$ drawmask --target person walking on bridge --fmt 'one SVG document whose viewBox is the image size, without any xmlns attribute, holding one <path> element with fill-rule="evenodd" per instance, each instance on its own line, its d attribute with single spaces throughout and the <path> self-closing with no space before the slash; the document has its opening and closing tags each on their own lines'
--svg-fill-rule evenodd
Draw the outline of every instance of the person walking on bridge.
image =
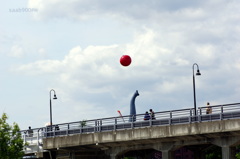
<svg viewBox="0 0 240 159">
<path fill-rule="evenodd" d="M 28 137 L 33 137 L 33 129 L 32 131 L 31 127 L 30 125 L 28 131 L 27 129 Z"/>
</svg>

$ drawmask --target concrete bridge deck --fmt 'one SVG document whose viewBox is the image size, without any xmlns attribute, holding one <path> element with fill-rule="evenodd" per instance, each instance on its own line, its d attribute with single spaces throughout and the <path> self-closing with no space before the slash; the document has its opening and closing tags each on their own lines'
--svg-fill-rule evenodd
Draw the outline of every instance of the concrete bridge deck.
<svg viewBox="0 0 240 159">
<path fill-rule="evenodd" d="M 112 159 L 119 158 L 128 151 L 136 150 L 151 149 L 161 151 L 163 159 L 173 159 L 173 152 L 177 149 L 184 146 L 189 146 L 195 149 L 195 158 L 204 158 L 198 153 L 202 150 L 202 145 L 216 145 L 222 148 L 222 153 L 223 159 L 229 159 L 233 158 L 233 154 L 231 152 L 232 148 L 240 143 L 240 103 L 233 104 L 213 106 L 213 114 L 205 114 L 205 108 L 203 107 L 199 108 L 197 116 L 194 116 L 193 109 L 186 109 L 162 112 L 158 112 L 155 114 L 156 120 L 143 121 L 143 114 L 140 114 L 133 117 L 128 116 L 120 117 L 108 118 L 60 124 L 51 127 L 39 128 L 37 132 L 41 133 L 42 139 L 41 145 L 43 149 L 56 158 L 64 158 L 64 153 L 66 158 L 72 158 L 76 159 L 80 156 L 79 158 L 93 158 L 94 154 L 98 156 L 98 158 L 110 158 Z M 134 118 L 135 122 L 127 122 L 129 118 Z"/>
</svg>

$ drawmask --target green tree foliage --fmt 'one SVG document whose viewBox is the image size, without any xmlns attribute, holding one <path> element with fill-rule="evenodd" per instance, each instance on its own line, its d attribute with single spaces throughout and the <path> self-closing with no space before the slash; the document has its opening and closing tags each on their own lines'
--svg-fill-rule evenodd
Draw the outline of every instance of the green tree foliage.
<svg viewBox="0 0 240 159">
<path fill-rule="evenodd" d="M 80 123 L 81 128 L 82 127 L 86 126 L 86 120 L 82 120 Z"/>
<path fill-rule="evenodd" d="M 237 152 L 235 156 L 237 158 L 235 159 L 240 159 L 240 152 Z M 240 145 L 236 147 L 237 151 L 239 151 L 240 149 Z"/>
<path fill-rule="evenodd" d="M 3 113 L 1 118 L 0 119 L 0 158 L 3 159 L 19 159 L 23 157 L 24 153 L 23 151 L 24 145 L 23 141 L 19 132 L 20 131 L 19 126 L 15 123 L 14 122 L 12 126 L 7 123 L 7 121 L 8 117 L 7 117 L 6 113 Z"/>
<path fill-rule="evenodd" d="M 222 159 L 222 154 L 221 147 L 215 146 L 212 147 L 206 151 L 206 159 Z"/>
<path fill-rule="evenodd" d="M 236 159 L 240 159 L 240 153 L 239 152 L 235 155 Z"/>
</svg>

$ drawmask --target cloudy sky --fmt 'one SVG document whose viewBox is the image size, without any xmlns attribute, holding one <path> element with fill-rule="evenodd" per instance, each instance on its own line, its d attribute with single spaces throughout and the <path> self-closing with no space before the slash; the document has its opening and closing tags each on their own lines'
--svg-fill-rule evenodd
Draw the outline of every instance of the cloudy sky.
<svg viewBox="0 0 240 159">
<path fill-rule="evenodd" d="M 117 110 L 121 111 L 123 115 L 128 115 L 130 102 L 132 96 L 137 89 L 140 95 L 136 100 L 137 113 L 143 113 L 151 108 L 157 112 L 175 109 L 193 108 L 193 64 L 197 62 L 202 76 L 196 76 L 197 107 L 204 106 L 208 101 L 213 105 L 233 103 L 239 102 L 240 88 L 239 76 L 240 70 L 240 0 L 214 0 L 208 1 L 196 0 L 192 1 L 186 0 L 171 1 L 167 0 L 140 0 L 136 1 L 124 0 L 120 1 L 112 0 L 50 0 L 46 1 L 42 0 L 0 0 L 0 59 L 1 63 L 0 88 L 0 96 L 1 102 L 0 111 L 8 114 L 10 123 L 17 122 L 22 130 L 31 126 L 35 128 L 44 126 L 49 120 L 49 106 L 50 90 L 55 89 L 58 99 L 52 101 L 53 111 L 53 123 L 59 123 L 107 117 L 118 116 Z M 130 55 L 133 61 L 129 67 L 120 66 L 119 60 L 122 55 Z"/>
</svg>

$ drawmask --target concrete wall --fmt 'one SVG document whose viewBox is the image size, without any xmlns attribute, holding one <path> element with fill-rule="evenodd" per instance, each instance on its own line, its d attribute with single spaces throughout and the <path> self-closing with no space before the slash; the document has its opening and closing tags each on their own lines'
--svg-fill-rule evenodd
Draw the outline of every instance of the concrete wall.
<svg viewBox="0 0 240 159">
<path fill-rule="evenodd" d="M 43 139 L 43 149 L 53 149 L 83 145 L 90 145 L 103 144 L 113 146 L 117 143 L 130 144 L 134 141 L 138 142 L 139 144 L 148 142 L 155 139 L 159 139 L 163 142 L 167 142 L 177 140 L 191 140 L 204 137 L 213 138 L 224 136 L 228 135 L 235 136 L 240 134 L 240 119 L 236 119 L 232 120 L 228 120 L 207 122 L 176 125 L 164 126 L 152 127 L 148 127 L 144 128 L 123 130 L 119 131 L 103 132 L 84 134 L 78 134 L 70 136 L 56 137 L 47 138 Z"/>
<path fill-rule="evenodd" d="M 135 129 L 122 130 L 120 131 L 103 132 L 84 134 L 79 134 L 68 136 L 47 138 L 43 139 L 43 148 L 49 150 L 54 151 L 58 151 L 62 150 L 67 151 L 81 152 L 88 151 L 97 152 L 104 151 L 111 159 L 115 159 L 117 155 L 124 151 L 134 149 L 149 148 L 153 148 L 157 150 L 162 151 L 164 159 L 172 159 L 171 151 L 179 147 L 186 145 L 190 145 L 213 144 L 217 145 L 223 148 L 224 153 L 227 154 L 224 159 L 229 159 L 230 153 L 230 147 L 239 143 L 240 139 L 239 137 L 240 133 L 240 119 L 232 119 L 228 120 L 207 122 L 193 123 L 177 125 L 173 125 L 150 127 Z"/>
</svg>

